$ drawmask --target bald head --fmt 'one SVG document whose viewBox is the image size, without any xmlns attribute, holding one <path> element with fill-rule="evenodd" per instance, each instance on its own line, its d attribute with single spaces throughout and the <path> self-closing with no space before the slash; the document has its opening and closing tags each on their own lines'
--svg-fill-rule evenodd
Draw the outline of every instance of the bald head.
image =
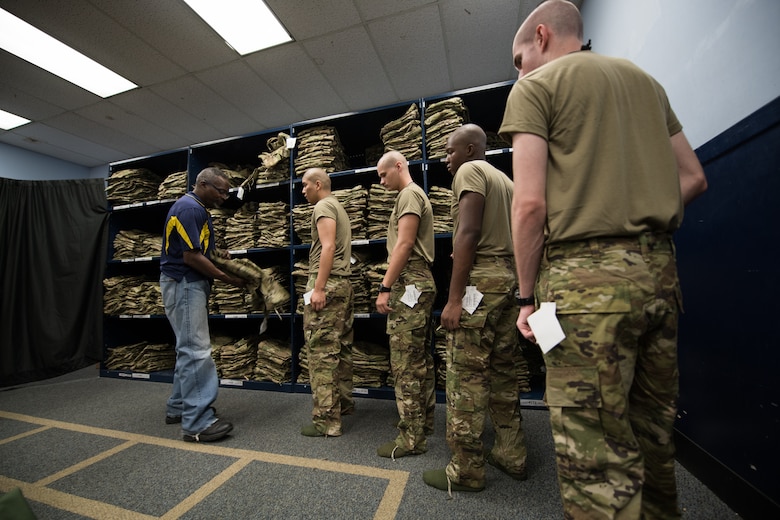
<svg viewBox="0 0 780 520">
<path fill-rule="evenodd" d="M 471 145 L 474 151 L 473 154 L 475 158 L 484 159 L 487 143 L 487 137 L 482 128 L 475 124 L 468 123 L 462 126 L 453 131 L 448 140 L 461 145 L 466 146 Z"/>
<path fill-rule="evenodd" d="M 580 50 L 582 46 L 583 28 L 581 15 L 576 6 L 567 0 L 547 0 L 538 6 L 526 19 L 516 33 L 513 44 L 513 58 L 515 66 L 522 75 L 529 73 L 540 66 L 569 53 Z"/>
<path fill-rule="evenodd" d="M 408 162 L 403 154 L 394 150 L 392 150 L 385 153 L 377 163 L 377 173 L 381 183 L 386 189 L 395 191 L 400 190 L 412 182 L 411 174 L 409 170 Z"/>
<path fill-rule="evenodd" d="M 323 168 L 308 168 L 304 174 L 303 179 L 311 183 L 320 183 L 321 188 L 330 191 L 331 189 L 331 182 L 330 178 L 327 173 Z"/>
<path fill-rule="evenodd" d="M 576 6 L 567 0 L 547 0 L 538 6 L 526 19 L 518 31 L 515 38 L 516 43 L 528 42 L 533 39 L 535 28 L 539 25 L 545 25 L 555 34 L 561 37 L 572 37 L 581 41 L 583 36 L 583 28 L 581 15 Z"/>
</svg>

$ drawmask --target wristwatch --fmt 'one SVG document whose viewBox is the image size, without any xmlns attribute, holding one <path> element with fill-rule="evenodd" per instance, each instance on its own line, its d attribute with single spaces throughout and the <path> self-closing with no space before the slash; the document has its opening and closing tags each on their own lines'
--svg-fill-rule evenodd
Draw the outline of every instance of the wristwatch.
<svg viewBox="0 0 780 520">
<path fill-rule="evenodd" d="M 520 295 L 519 289 L 517 289 L 514 294 L 517 305 L 521 307 L 524 306 L 531 306 L 535 305 L 535 299 L 532 293 L 531 297 L 523 298 Z"/>
<path fill-rule="evenodd" d="M 392 292 L 392 289 L 389 287 L 384 286 L 381 282 L 378 289 L 379 293 L 387 293 Z"/>
</svg>

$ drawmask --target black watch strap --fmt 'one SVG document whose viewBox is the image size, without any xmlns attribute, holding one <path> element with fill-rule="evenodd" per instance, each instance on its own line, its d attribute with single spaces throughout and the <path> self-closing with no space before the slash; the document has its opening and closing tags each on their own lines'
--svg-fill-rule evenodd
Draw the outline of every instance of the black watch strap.
<svg viewBox="0 0 780 520">
<path fill-rule="evenodd" d="M 535 305 L 535 299 L 532 293 L 531 297 L 523 298 L 520 295 L 519 290 L 515 290 L 515 299 L 518 306 L 531 306 Z"/>
<path fill-rule="evenodd" d="M 381 283 L 380 282 L 378 291 L 381 293 L 388 292 L 392 292 L 392 288 L 388 287 L 385 286 Z"/>
</svg>

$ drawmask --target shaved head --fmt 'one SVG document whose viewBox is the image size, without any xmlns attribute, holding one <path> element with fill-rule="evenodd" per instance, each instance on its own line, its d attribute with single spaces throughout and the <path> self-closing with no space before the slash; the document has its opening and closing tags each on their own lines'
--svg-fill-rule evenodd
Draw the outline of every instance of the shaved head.
<svg viewBox="0 0 780 520">
<path fill-rule="evenodd" d="M 555 34 L 560 37 L 574 37 L 581 41 L 583 36 L 583 27 L 581 15 L 576 6 L 567 0 L 547 0 L 538 6 L 526 19 L 515 36 L 515 43 L 524 43 L 533 39 L 536 26 L 545 25 Z"/>
</svg>

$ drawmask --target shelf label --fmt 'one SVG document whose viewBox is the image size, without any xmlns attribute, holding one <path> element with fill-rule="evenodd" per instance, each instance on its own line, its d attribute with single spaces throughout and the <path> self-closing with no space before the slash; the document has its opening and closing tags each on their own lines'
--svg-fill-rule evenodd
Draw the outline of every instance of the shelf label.
<svg viewBox="0 0 780 520">
<path fill-rule="evenodd" d="M 125 209 L 131 207 L 131 205 L 127 204 L 123 204 L 125 205 L 118 205 L 113 207 L 113 210 L 118 210 Z"/>
<path fill-rule="evenodd" d="M 149 201 L 146 203 L 148 206 L 160 204 L 163 201 L 157 200 L 152 200 L 154 201 Z"/>
<path fill-rule="evenodd" d="M 362 168 L 354 169 L 355 173 L 362 173 L 366 172 L 375 171 L 377 170 L 377 167 L 366 167 Z"/>
<path fill-rule="evenodd" d="M 133 258 L 129 258 L 131 259 L 120 259 L 120 263 L 131 263 L 137 261 Z"/>
<path fill-rule="evenodd" d="M 356 313 L 355 315 L 354 313 L 354 318 L 360 319 L 369 318 L 370 318 L 370 314 L 368 313 Z"/>
<path fill-rule="evenodd" d="M 144 373 L 135 373 L 135 372 L 130 376 L 134 379 L 150 379 L 150 374 Z"/>
<path fill-rule="evenodd" d="M 135 208 L 144 206 L 145 203 L 143 202 L 139 202 L 135 203 L 132 203 L 127 206 L 130 208 Z"/>
<path fill-rule="evenodd" d="M 133 315 L 132 317 L 136 319 L 150 319 L 151 317 L 151 315 L 147 314 L 143 315 Z"/>
<path fill-rule="evenodd" d="M 122 319 L 129 319 L 133 318 L 133 315 L 119 315 L 119 318 Z"/>
<path fill-rule="evenodd" d="M 354 240 L 350 243 L 353 245 L 358 246 L 363 245 L 367 245 L 370 243 L 368 239 L 360 239 L 358 240 Z"/>
<path fill-rule="evenodd" d="M 542 400 L 534 399 L 521 399 L 521 406 L 528 407 L 532 407 L 547 408 L 547 407 L 546 403 Z"/>
<path fill-rule="evenodd" d="M 367 388 L 353 388 L 353 394 L 366 395 L 368 395 L 369 392 Z"/>
<path fill-rule="evenodd" d="M 221 379 L 219 383 L 226 386 L 230 386 L 243 387 L 243 381 L 239 380 L 225 379 Z"/>
<path fill-rule="evenodd" d="M 248 252 L 248 250 L 244 249 L 240 250 L 233 250 L 228 252 L 232 255 L 235 254 L 237 255 L 240 254 L 247 254 Z"/>
<path fill-rule="evenodd" d="M 226 314 L 225 317 L 227 319 L 244 319 L 248 318 L 248 314 Z"/>
<path fill-rule="evenodd" d="M 135 259 L 138 262 L 148 262 L 153 260 L 153 257 L 151 256 L 147 256 L 149 257 L 139 257 Z"/>
</svg>

